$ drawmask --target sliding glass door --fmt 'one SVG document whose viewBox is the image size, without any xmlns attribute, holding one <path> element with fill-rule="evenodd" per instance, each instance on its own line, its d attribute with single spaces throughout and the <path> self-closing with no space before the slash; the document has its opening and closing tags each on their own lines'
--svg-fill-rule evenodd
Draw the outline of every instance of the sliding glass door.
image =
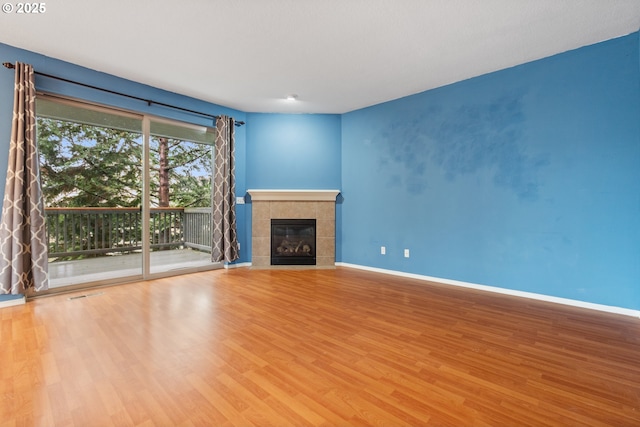
<svg viewBox="0 0 640 427">
<path fill-rule="evenodd" d="M 82 284 L 101 284 L 211 267 L 211 179 L 213 167 L 213 129 L 150 118 L 135 114 L 55 98 L 39 97 L 37 101 L 37 133 L 48 235 L 50 283 L 51 289 Z"/>
<path fill-rule="evenodd" d="M 149 163 L 149 190 L 150 254 L 149 261 L 151 274 L 183 269 L 204 267 L 211 265 L 211 215 L 214 130 L 210 128 L 152 119 L 150 124 Z"/>
<path fill-rule="evenodd" d="M 142 117 L 99 108 L 88 108 L 71 102 L 40 97 L 37 101 L 37 133 L 48 236 L 50 288 L 89 282 L 97 282 L 142 274 L 141 235 L 142 179 Z"/>
</svg>

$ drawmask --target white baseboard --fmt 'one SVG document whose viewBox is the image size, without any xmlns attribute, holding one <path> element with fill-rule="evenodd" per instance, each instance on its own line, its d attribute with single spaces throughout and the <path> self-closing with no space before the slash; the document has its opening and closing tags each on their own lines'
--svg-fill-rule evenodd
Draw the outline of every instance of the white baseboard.
<svg viewBox="0 0 640 427">
<path fill-rule="evenodd" d="M 229 269 L 239 268 L 246 267 L 251 267 L 251 262 L 242 262 L 244 263 L 230 264 L 226 264 L 225 263 L 224 268 Z"/>
<path fill-rule="evenodd" d="M 490 286 L 428 276 L 378 268 L 340 262 L 336 262 L 336 266 L 339 266 L 404 277 L 443 284 L 468 288 L 485 291 L 526 298 L 561 304 L 577 307 L 618 314 L 640 318 L 640 310 L 636 310 L 619 307 L 603 305 L 576 300 L 528 292 Z"/>
<path fill-rule="evenodd" d="M 20 297 L 16 297 L 8 299 L 0 300 L 0 308 L 2 308 L 14 306 L 21 305 L 26 303 L 26 298 L 23 296 L 18 296 Z"/>
</svg>

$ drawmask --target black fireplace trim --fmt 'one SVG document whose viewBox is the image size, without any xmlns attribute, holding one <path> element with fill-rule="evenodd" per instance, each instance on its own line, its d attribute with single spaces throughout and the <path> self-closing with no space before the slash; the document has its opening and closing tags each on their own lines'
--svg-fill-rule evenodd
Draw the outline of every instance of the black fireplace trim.
<svg viewBox="0 0 640 427">
<path fill-rule="evenodd" d="M 271 219 L 271 236 L 270 247 L 271 265 L 316 265 L 317 239 L 317 223 L 316 219 Z M 275 253 L 274 234 L 274 227 L 281 227 L 284 226 L 291 226 L 295 227 L 304 226 L 313 226 L 313 236 L 311 237 L 313 245 L 313 250 L 311 255 L 296 256 L 294 255 L 280 256 Z"/>
</svg>

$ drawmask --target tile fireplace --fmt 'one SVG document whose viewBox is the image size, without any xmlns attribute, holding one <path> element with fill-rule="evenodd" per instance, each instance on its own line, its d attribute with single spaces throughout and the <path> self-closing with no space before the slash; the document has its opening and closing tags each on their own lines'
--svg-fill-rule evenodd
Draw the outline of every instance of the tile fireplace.
<svg viewBox="0 0 640 427">
<path fill-rule="evenodd" d="M 296 264 L 311 267 L 335 267 L 335 202 L 340 190 L 247 190 L 251 197 L 252 211 L 252 267 L 263 268 L 275 268 L 285 265 L 291 265 L 288 260 L 277 259 L 273 264 L 271 254 L 272 250 L 278 251 L 281 246 L 280 252 L 295 253 L 300 257 L 315 258 L 315 264 Z M 315 220 L 315 241 L 313 251 L 315 256 L 307 256 L 305 250 L 312 251 L 312 246 L 299 236 L 288 239 L 284 246 L 272 239 L 272 220 L 279 225 L 281 220 Z M 306 228 L 303 234 L 309 234 Z"/>
</svg>

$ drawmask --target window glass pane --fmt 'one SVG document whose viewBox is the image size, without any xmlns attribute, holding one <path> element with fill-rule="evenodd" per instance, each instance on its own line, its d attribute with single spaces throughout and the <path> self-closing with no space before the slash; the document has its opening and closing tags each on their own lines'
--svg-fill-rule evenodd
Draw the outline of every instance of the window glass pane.
<svg viewBox="0 0 640 427">
<path fill-rule="evenodd" d="M 213 138 L 214 130 L 210 128 L 192 125 L 188 125 L 152 120 L 151 125 L 150 152 L 150 199 L 152 207 L 180 207 L 184 208 L 211 207 L 211 180 L 213 164 Z"/>
<path fill-rule="evenodd" d="M 150 266 L 151 273 L 157 273 L 178 268 L 211 266 L 212 211 L 211 204 L 214 130 L 206 127 L 152 119 L 150 125 L 151 134 L 149 140 L 149 180 L 150 222 L 151 227 L 150 244 L 151 251 Z"/>
</svg>

